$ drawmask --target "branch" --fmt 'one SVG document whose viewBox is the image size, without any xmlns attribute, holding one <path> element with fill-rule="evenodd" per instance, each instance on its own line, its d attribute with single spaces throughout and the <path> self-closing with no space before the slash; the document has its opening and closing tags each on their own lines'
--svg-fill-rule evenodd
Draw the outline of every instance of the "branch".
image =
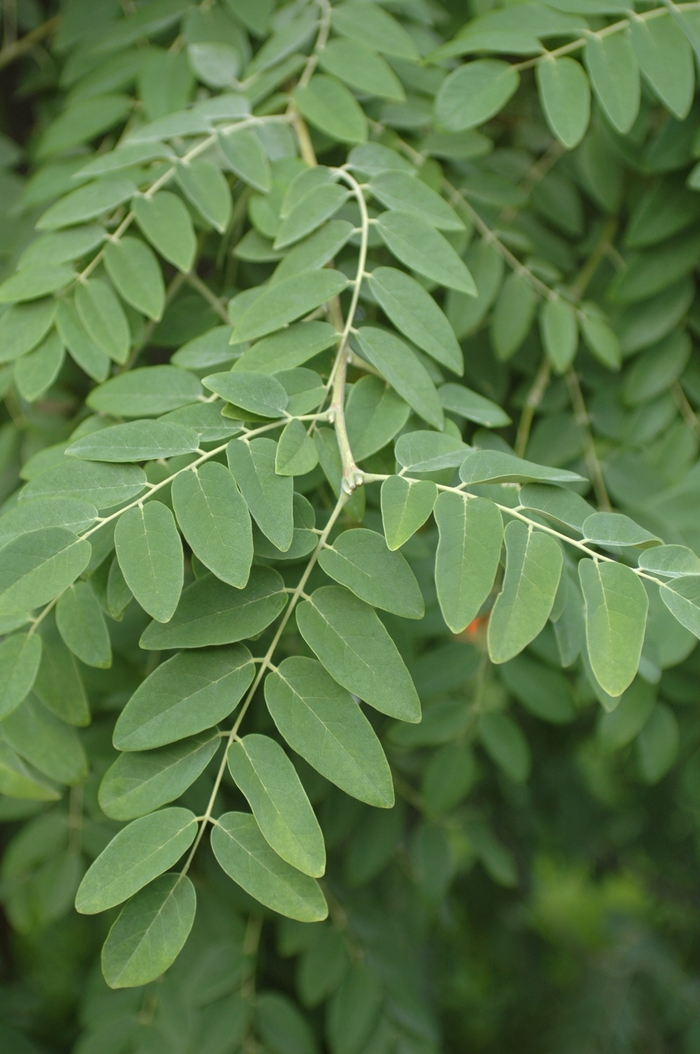
<svg viewBox="0 0 700 1054">
<path fill-rule="evenodd" d="M 29 52 L 57 28 L 60 16 L 55 16 L 36 27 L 20 39 L 6 46 L 0 50 L 0 70 L 16 59 Z"/>
</svg>

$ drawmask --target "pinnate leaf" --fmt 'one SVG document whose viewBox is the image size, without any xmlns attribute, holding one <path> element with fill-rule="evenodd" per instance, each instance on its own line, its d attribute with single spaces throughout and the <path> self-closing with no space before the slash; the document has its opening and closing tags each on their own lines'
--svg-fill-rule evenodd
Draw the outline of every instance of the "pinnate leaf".
<svg viewBox="0 0 700 1054">
<path fill-rule="evenodd" d="M 110 931 L 102 951 L 101 960 L 103 973 L 108 985 L 114 989 L 143 986 L 156 979 L 171 965 L 184 945 L 193 924 L 196 910 L 196 896 L 194 886 L 187 876 L 165 873 L 140 891 L 126 904 Z"/>
<path fill-rule="evenodd" d="M 323 837 L 309 800 L 293 765 L 280 745 L 265 735 L 250 734 L 234 742 L 228 750 L 228 766 L 234 780 L 248 801 L 263 836 L 282 859 L 304 873 L 316 878 L 323 875 L 326 861 Z"/>
<path fill-rule="evenodd" d="M 420 720 L 420 704 L 411 678 L 392 639 L 371 607 L 340 586 L 327 586 L 316 590 L 308 600 L 301 603 L 296 610 L 297 623 L 304 638 L 333 678 L 350 691 L 381 712 L 405 721 L 416 722 Z"/>
<path fill-rule="evenodd" d="M 194 814 L 188 809 L 170 807 L 135 820 L 116 835 L 89 868 L 81 883 L 76 896 L 76 909 L 83 914 L 95 914 L 123 902 L 174 864 L 190 846 L 196 834 L 197 826 Z"/>
<path fill-rule="evenodd" d="M 172 500 L 179 527 L 198 559 L 222 581 L 241 589 L 247 584 L 253 557 L 253 542 L 250 516 L 246 505 L 229 470 L 219 463 L 209 462 L 190 472 L 180 473 L 172 483 Z"/>
<path fill-rule="evenodd" d="M 136 599 L 146 612 L 159 622 L 168 622 L 177 608 L 184 580 L 184 559 L 181 541 L 172 512 L 162 502 L 152 501 L 131 509 L 120 516 L 115 533 L 115 545 L 120 566 L 127 584 Z"/>
<path fill-rule="evenodd" d="M 234 710 L 252 681 L 254 670 L 251 654 L 243 645 L 236 644 L 228 647 L 213 648 L 205 651 L 187 651 L 179 653 L 157 667 L 139 686 L 119 716 L 114 730 L 114 745 L 121 751 L 150 750 L 192 736 L 217 724 Z"/>
<path fill-rule="evenodd" d="M 402 554 L 389 550 L 382 535 L 359 527 L 340 534 L 329 547 L 324 548 L 319 555 L 319 564 L 327 574 L 367 603 L 406 618 L 421 619 L 424 613 L 424 604 L 420 589 L 411 569 Z"/>
<path fill-rule="evenodd" d="M 332 679 L 318 661 L 302 657 L 291 657 L 283 661 L 278 669 L 270 673 L 265 681 L 265 697 L 268 708 L 278 729 L 288 744 L 319 772 L 350 795 L 377 807 L 390 808 L 394 801 L 393 786 L 389 767 L 380 744 L 371 726 L 350 694 Z"/>
<path fill-rule="evenodd" d="M 488 633 L 489 656 L 494 663 L 505 662 L 517 655 L 540 633 L 550 615 L 559 584 L 563 563 L 563 554 L 560 546 L 554 538 L 519 521 L 511 521 L 505 529 L 506 567 L 502 590 L 497 597 L 489 618 Z"/>
<path fill-rule="evenodd" d="M 439 532 L 435 571 L 435 579 L 438 598 L 445 621 L 453 633 L 460 633 L 475 619 L 491 590 L 499 563 L 503 534 L 503 526 L 500 512 L 494 503 L 484 498 L 471 498 L 451 492 L 441 492 L 435 505 L 435 517 Z"/>
<path fill-rule="evenodd" d="M 279 857 L 265 840 L 252 816 L 237 812 L 229 812 L 220 817 L 215 823 L 211 836 L 212 849 L 223 870 L 247 892 L 262 903 L 283 915 L 304 922 L 317 922 L 327 917 L 328 909 L 322 892 L 315 879 L 301 873 Z"/>
</svg>

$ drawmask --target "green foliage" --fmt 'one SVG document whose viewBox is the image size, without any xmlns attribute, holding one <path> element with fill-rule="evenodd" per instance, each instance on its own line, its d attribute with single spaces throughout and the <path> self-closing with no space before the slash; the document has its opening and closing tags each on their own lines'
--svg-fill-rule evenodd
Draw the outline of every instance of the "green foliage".
<svg viewBox="0 0 700 1054">
<path fill-rule="evenodd" d="M 0 66 L 11 64 L 12 96 L 31 109 L 31 134 L 8 112 L 0 149 L 0 396 L 0 818 L 7 822 L 0 893 L 11 931 L 0 1039 L 7 1050 L 187 1054 L 437 1054 L 444 1051 L 697 1051 L 698 917 L 693 905 L 700 793 L 696 639 L 700 638 L 699 367 L 695 274 L 700 258 L 700 152 L 695 82 L 700 33 L 694 5 L 406 0 L 141 0 L 4 4 Z"/>
</svg>

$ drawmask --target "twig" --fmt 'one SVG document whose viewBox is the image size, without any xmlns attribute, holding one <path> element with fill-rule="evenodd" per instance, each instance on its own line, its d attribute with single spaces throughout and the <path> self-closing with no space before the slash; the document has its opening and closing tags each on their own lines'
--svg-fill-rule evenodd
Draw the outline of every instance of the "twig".
<svg viewBox="0 0 700 1054">
<path fill-rule="evenodd" d="M 59 16 L 55 16 L 36 27 L 20 39 L 8 44 L 0 50 L 0 70 L 4 67 L 31 50 L 55 30 L 59 21 Z"/>
<path fill-rule="evenodd" d="M 551 372 L 550 362 L 544 356 L 541 364 L 532 386 L 528 392 L 519 423 L 514 450 L 518 457 L 524 457 L 535 413 L 540 404 L 550 380 Z"/>
<path fill-rule="evenodd" d="M 597 503 L 602 510 L 611 511 L 611 505 L 597 453 L 593 436 L 590 427 L 590 420 L 576 370 L 571 369 L 566 376 L 566 381 L 570 394 L 576 422 L 583 433 L 585 446 L 585 457 Z"/>
</svg>

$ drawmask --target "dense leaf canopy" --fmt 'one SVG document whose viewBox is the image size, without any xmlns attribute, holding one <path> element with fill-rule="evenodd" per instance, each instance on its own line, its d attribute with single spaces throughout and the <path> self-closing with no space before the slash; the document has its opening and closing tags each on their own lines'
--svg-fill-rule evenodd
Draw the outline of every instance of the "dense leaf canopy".
<svg viewBox="0 0 700 1054">
<path fill-rule="evenodd" d="M 0 1046 L 14 1054 L 238 1054 L 456 1054 L 463 1051 L 604 1054 L 700 1051 L 700 917 L 698 913 L 700 546 L 700 299 L 700 109 L 695 99 L 700 30 L 699 4 L 620 0 L 294 0 L 21 0 L 3 5 L 0 266 L 0 894 L 7 921 Z"/>
</svg>

